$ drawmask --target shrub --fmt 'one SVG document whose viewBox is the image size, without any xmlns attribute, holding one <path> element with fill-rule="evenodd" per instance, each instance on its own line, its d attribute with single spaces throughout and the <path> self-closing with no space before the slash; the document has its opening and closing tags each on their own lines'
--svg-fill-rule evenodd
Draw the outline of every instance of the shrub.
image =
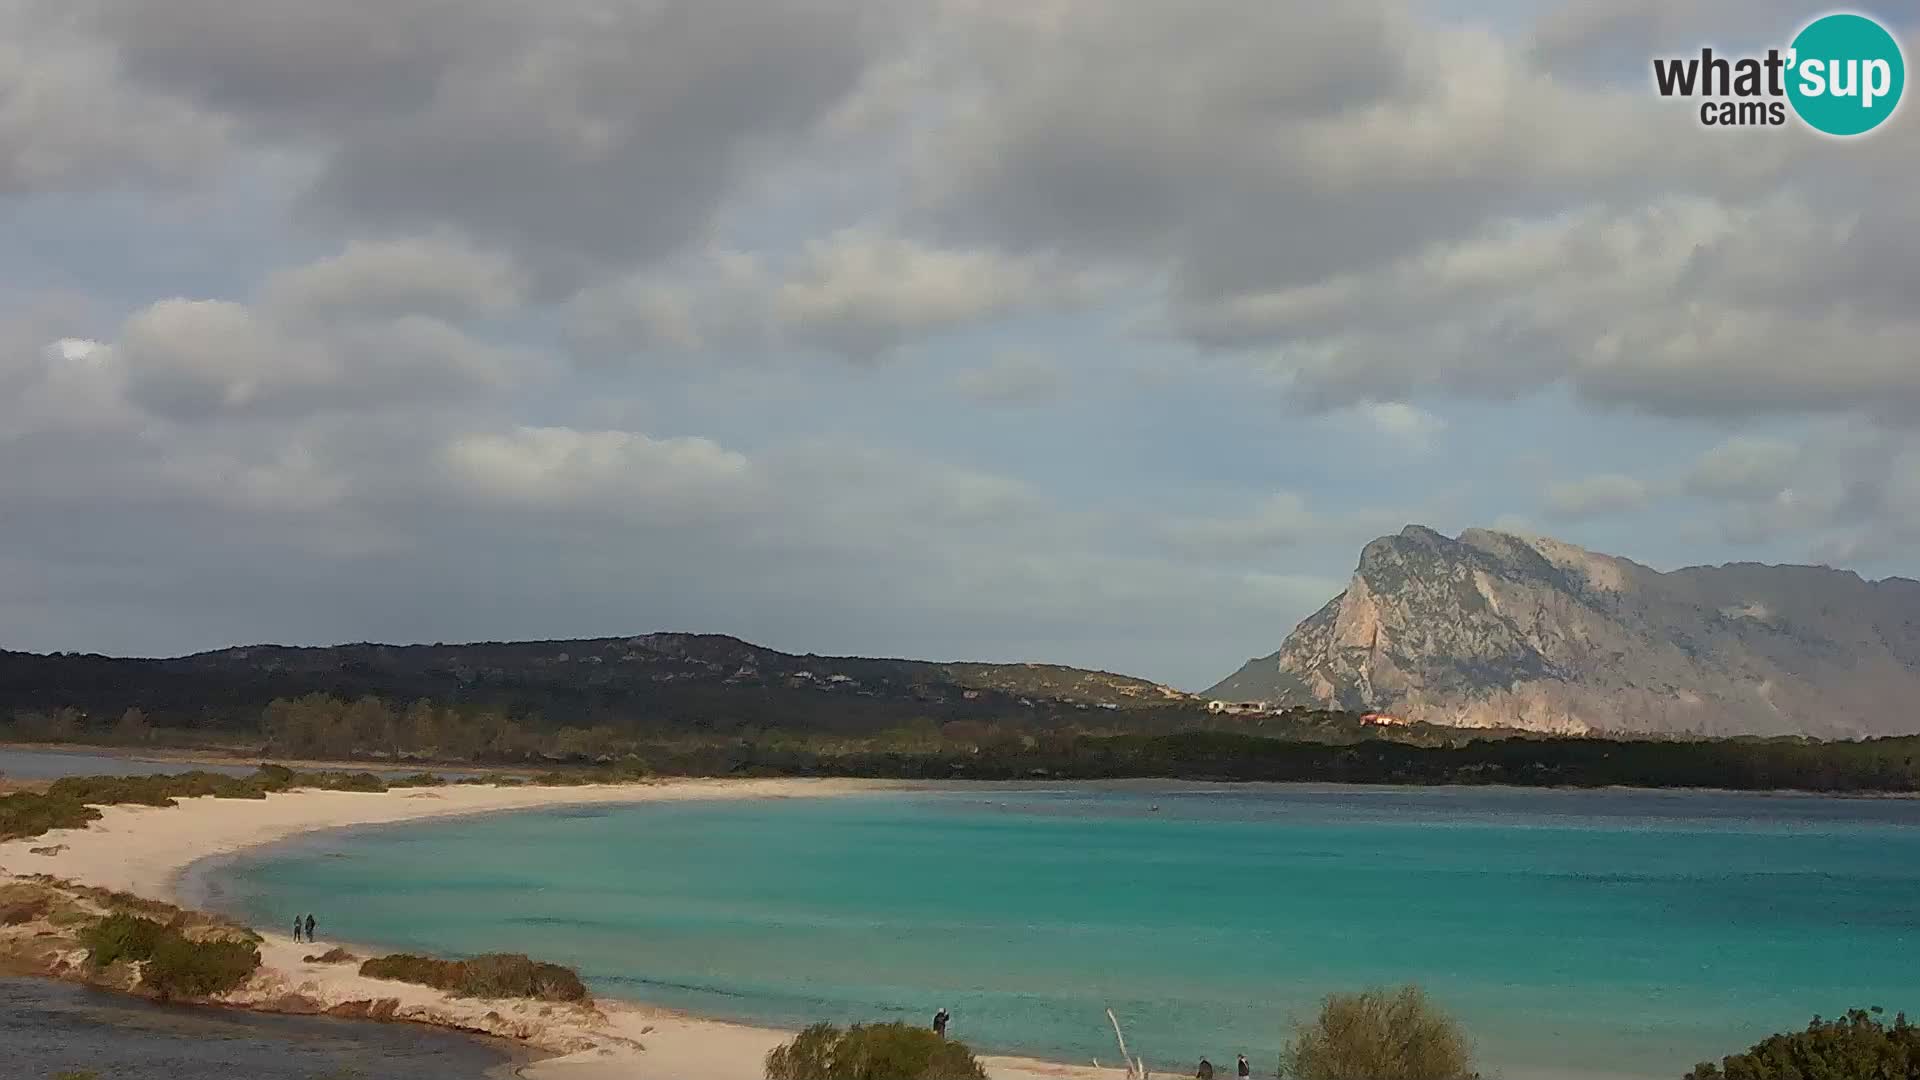
<svg viewBox="0 0 1920 1080">
<path fill-rule="evenodd" d="M 310 963 L 325 963 L 329 964 L 349 962 L 358 958 L 352 953 L 344 948 L 336 947 L 320 954 L 303 956 L 303 962 Z"/>
<path fill-rule="evenodd" d="M 384 792 L 388 785 L 376 775 L 368 772 L 349 773 L 336 771 L 307 774 L 297 774 L 296 785 L 338 791 L 369 792 Z"/>
<path fill-rule="evenodd" d="M 1280 1075 L 1297 1080 L 1474 1080 L 1467 1040 L 1452 1020 L 1433 1006 L 1417 987 L 1408 986 L 1395 991 L 1378 990 L 1328 996 L 1315 1020 L 1297 1026 L 1281 1057 Z"/>
<path fill-rule="evenodd" d="M 769 1052 L 765 1060 L 766 1080 L 985 1080 L 985 1071 L 965 1044 L 946 1039 L 926 1029 L 897 1022 L 851 1026 L 843 1030 L 828 1023 L 817 1023 L 800 1032 L 793 1040 Z"/>
<path fill-rule="evenodd" d="M 142 972 L 141 985 L 162 997 L 205 997 L 233 990 L 246 982 L 260 965 L 260 954 L 251 943 L 233 940 L 192 941 L 176 932 L 166 932 L 161 936 Z"/>
<path fill-rule="evenodd" d="M 1895 1080 L 1920 1078 L 1920 1026 L 1912 1025 L 1901 1012 L 1889 1026 L 1882 1021 L 1878 1006 L 1869 1010 L 1851 1009 L 1843 1018 L 1825 1021 L 1816 1015 L 1804 1032 L 1771 1035 L 1741 1054 L 1724 1057 L 1720 1066 L 1705 1061 L 1686 1074 L 1686 1080 Z"/>
<path fill-rule="evenodd" d="M 456 962 L 405 954 L 396 954 L 367 960 L 361 965 L 360 974 L 367 977 L 407 982 L 438 988 L 459 996 L 489 998 L 528 998 L 551 1001 L 585 1001 L 589 994 L 575 971 L 560 965 L 534 961 L 520 954 L 487 954 Z"/>
<path fill-rule="evenodd" d="M 98 810 L 69 798 L 31 792 L 20 792 L 0 797 L 0 841 L 38 836 L 53 829 L 82 827 L 102 816 Z"/>
<path fill-rule="evenodd" d="M 80 941 L 88 947 L 90 963 L 100 969 L 120 961 L 143 962 L 140 985 L 162 997 L 206 997 L 233 989 L 245 982 L 260 964 L 259 953 L 252 943 L 244 940 L 191 940 L 175 929 L 146 918 L 121 912 L 103 917 L 81 933 Z"/>
<path fill-rule="evenodd" d="M 90 962 L 96 968 L 103 968 L 121 961 L 144 961 L 150 958 L 167 928 L 155 921 L 123 912 L 117 912 L 100 919 L 81 933 L 80 940 L 88 949 Z"/>
<path fill-rule="evenodd" d="M 446 784 L 446 780 L 442 777 L 431 772 L 421 772 L 386 780 L 388 788 L 430 787 L 442 786 Z"/>
</svg>

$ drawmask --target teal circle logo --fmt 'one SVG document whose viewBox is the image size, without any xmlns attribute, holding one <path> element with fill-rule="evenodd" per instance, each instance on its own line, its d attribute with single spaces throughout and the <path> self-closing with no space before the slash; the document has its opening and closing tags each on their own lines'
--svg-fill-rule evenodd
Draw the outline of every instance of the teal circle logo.
<svg viewBox="0 0 1920 1080">
<path fill-rule="evenodd" d="M 1841 13 L 1824 16 L 1805 26 L 1793 40 L 1788 95 L 1795 112 L 1806 124 L 1825 134 L 1844 137 L 1864 134 L 1884 123 L 1897 109 L 1905 87 L 1905 61 L 1897 40 L 1875 20 L 1857 14 Z"/>
</svg>

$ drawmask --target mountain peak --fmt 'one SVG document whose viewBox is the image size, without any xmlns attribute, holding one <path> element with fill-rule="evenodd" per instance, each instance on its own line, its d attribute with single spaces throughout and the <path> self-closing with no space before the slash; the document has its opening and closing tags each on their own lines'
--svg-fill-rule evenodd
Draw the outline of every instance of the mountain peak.
<svg viewBox="0 0 1920 1080">
<path fill-rule="evenodd" d="M 1695 567 L 1666 573 L 1556 539 L 1474 527 L 1453 539 L 1423 525 L 1412 525 L 1366 544 L 1348 588 L 1296 628 L 1277 652 L 1248 664 L 1209 694 L 1381 710 L 1429 722 L 1576 732 L 1586 731 L 1862 735 L 1920 730 L 1920 717 L 1904 705 L 1920 694 L 1920 593 L 1898 581 L 1866 582 L 1847 572 L 1792 566 Z"/>
</svg>

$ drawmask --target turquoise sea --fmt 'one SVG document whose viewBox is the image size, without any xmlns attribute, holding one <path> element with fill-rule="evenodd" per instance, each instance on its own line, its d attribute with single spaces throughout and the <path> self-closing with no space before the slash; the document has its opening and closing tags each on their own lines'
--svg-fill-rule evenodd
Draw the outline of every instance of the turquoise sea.
<svg viewBox="0 0 1920 1080">
<path fill-rule="evenodd" d="M 989 786 L 854 796 L 567 809 L 323 834 L 229 860 L 199 875 L 209 902 L 269 927 L 314 909 L 327 939 L 447 954 L 509 949 L 575 965 L 600 992 L 760 1023 L 926 1017 L 942 1005 L 954 1014 L 953 1033 L 980 1048 L 1077 1061 L 1115 1057 L 1102 1009 L 1112 1006 L 1155 1071 L 1187 1075 L 1202 1053 L 1219 1062 L 1242 1050 L 1269 1074 L 1288 1024 L 1326 992 L 1415 981 L 1467 1024 L 1488 1076 L 1678 1076 L 1694 1063 L 1854 1005 L 1920 1010 L 1920 802 L 1680 793 L 1137 784 L 1073 789 Z"/>
</svg>

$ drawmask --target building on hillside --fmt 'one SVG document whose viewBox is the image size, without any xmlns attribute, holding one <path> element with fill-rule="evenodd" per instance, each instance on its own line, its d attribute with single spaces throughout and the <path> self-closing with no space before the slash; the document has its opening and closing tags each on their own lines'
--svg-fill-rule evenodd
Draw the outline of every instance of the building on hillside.
<svg viewBox="0 0 1920 1080">
<path fill-rule="evenodd" d="M 1370 726 L 1387 727 L 1393 727 L 1410 726 L 1410 721 L 1379 712 L 1370 712 L 1362 715 L 1360 719 L 1362 724 Z"/>
<path fill-rule="evenodd" d="M 1264 714 L 1273 711 L 1270 703 L 1265 701 L 1233 702 L 1212 699 L 1206 707 L 1211 714 L 1242 715 Z"/>
</svg>

